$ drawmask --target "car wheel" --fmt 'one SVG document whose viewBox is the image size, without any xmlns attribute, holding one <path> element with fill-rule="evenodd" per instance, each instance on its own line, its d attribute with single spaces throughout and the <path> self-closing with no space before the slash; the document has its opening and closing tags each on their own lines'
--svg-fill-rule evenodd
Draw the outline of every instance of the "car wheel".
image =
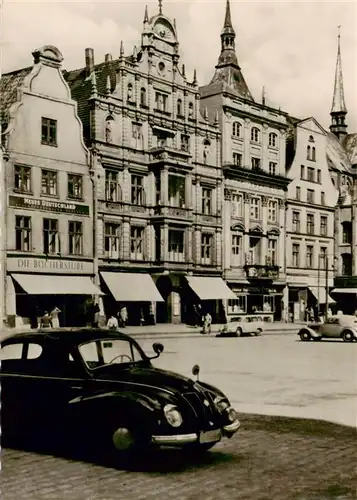
<svg viewBox="0 0 357 500">
<path fill-rule="evenodd" d="M 262 329 L 260 328 L 258 328 L 255 333 L 255 336 L 258 336 L 262 334 Z"/>
<path fill-rule="evenodd" d="M 239 326 L 236 330 L 236 335 L 237 337 L 241 337 L 242 333 L 242 330 Z"/>
<path fill-rule="evenodd" d="M 309 341 L 311 340 L 311 336 L 309 332 L 306 330 L 304 330 L 299 333 L 301 341 Z"/>
<path fill-rule="evenodd" d="M 346 330 L 342 335 L 343 341 L 348 342 L 353 342 L 354 340 L 354 336 L 352 332 L 348 330 Z"/>
</svg>

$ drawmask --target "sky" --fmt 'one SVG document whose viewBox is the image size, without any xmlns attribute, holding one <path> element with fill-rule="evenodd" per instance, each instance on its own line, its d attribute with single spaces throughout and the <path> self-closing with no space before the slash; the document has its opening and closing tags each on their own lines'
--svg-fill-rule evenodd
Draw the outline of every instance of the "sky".
<svg viewBox="0 0 357 500">
<path fill-rule="evenodd" d="M 338 0 L 333 1 L 247 0 L 231 0 L 232 21 L 236 32 L 236 50 L 239 63 L 254 99 L 260 103 L 263 85 L 266 93 L 266 104 L 277 107 L 298 118 L 314 116 L 325 129 L 329 126 L 337 51 L 337 26 L 341 24 L 341 51 L 346 105 L 348 110 L 347 121 L 349 132 L 357 132 L 357 2 Z M 62 52 L 64 59 L 63 67 L 68 70 L 84 67 L 84 51 L 87 46 L 94 49 L 96 63 L 103 62 L 105 53 L 111 53 L 115 59 L 119 55 L 120 41 L 124 42 L 125 54 L 130 55 L 135 44 L 139 47 L 145 7 L 147 3 L 150 16 L 158 14 L 158 0 L 126 0 L 92 2 L 85 0 L 60 1 L 46 0 L 0 0 L 2 22 L 1 65 L 2 73 L 32 65 L 33 61 L 31 53 L 42 45 L 54 45 Z M 212 77 L 220 50 L 220 34 L 223 24 L 226 0 L 163 0 L 163 14 L 176 21 L 180 46 L 180 62 L 185 64 L 187 77 L 191 76 L 196 67 L 199 85 L 207 84 Z"/>
</svg>

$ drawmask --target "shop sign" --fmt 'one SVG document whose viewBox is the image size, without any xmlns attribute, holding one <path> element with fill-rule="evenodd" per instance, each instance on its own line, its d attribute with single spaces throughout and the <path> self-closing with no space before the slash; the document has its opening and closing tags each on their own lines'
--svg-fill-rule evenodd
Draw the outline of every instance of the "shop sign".
<svg viewBox="0 0 357 500">
<path fill-rule="evenodd" d="M 8 272 L 43 273 L 52 274 L 50 273 L 59 274 L 93 274 L 93 263 L 90 261 L 83 261 L 59 259 L 32 258 L 20 257 L 8 257 L 6 265 Z"/>
<path fill-rule="evenodd" d="M 18 208 L 39 210 L 55 212 L 68 213 L 80 215 L 89 215 L 90 210 L 88 205 L 82 205 L 70 202 L 62 202 L 54 200 L 42 199 L 38 199 L 26 197 L 15 196 L 9 195 L 9 206 Z"/>
</svg>

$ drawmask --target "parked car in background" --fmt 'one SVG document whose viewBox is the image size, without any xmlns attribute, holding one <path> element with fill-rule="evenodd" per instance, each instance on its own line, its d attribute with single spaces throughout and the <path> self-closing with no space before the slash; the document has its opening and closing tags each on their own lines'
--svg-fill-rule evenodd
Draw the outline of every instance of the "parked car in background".
<svg viewBox="0 0 357 500">
<path fill-rule="evenodd" d="M 137 342 L 127 335 L 111 330 L 90 329 L 70 330 L 31 332 L 9 336 L 1 342 L 2 440 L 24 442 L 36 435 L 38 439 L 51 441 L 72 436 L 74 440 L 81 436 L 92 446 L 116 452 L 130 452 L 145 448 L 166 446 L 187 447 L 197 450 L 207 450 L 224 437 L 232 437 L 240 427 L 240 422 L 226 395 L 218 389 L 206 383 L 154 367 L 150 360 L 158 357 L 165 348 L 159 343 L 152 344 L 156 356 L 148 357 Z M 199 368 L 196 364 L 193 369 L 193 374 L 198 376 Z"/>
<path fill-rule="evenodd" d="M 312 323 L 300 329 L 298 333 L 302 341 L 308 341 L 312 340 L 319 341 L 323 338 L 340 338 L 347 342 L 352 342 L 357 340 L 357 317 L 350 315 L 335 315 L 328 318 L 322 323 Z"/>
<path fill-rule="evenodd" d="M 257 336 L 262 334 L 264 329 L 264 322 L 262 317 L 254 315 L 247 315 L 245 316 L 237 316 L 231 317 L 227 323 L 220 328 L 220 333 L 216 336 L 225 337 L 234 337 L 249 336 L 253 335 Z"/>
</svg>

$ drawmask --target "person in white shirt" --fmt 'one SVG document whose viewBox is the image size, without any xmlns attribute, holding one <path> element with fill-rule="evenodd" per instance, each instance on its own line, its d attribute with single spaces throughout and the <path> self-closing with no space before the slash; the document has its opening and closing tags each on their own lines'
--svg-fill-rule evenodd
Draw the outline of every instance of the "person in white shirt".
<svg viewBox="0 0 357 500">
<path fill-rule="evenodd" d="M 118 328 L 118 321 L 116 317 L 112 315 L 111 316 L 107 323 L 107 327 L 110 329 L 117 330 Z"/>
</svg>

